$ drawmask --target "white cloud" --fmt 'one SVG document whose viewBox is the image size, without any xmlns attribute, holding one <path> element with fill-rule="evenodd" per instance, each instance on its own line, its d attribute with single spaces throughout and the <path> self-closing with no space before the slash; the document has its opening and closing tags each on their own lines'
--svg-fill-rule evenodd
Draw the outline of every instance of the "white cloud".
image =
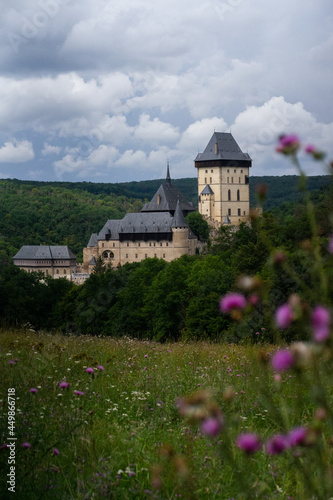
<svg viewBox="0 0 333 500">
<path fill-rule="evenodd" d="M 52 155 L 59 155 L 61 152 L 62 148 L 58 146 L 54 146 L 47 143 L 44 143 L 44 146 L 42 151 L 41 152 L 43 156 Z"/>
<path fill-rule="evenodd" d="M 4 146 L 0 147 L 0 163 L 22 163 L 33 159 L 35 157 L 32 143 L 27 140 L 20 141 L 14 140 L 11 142 L 5 142 Z"/>
<path fill-rule="evenodd" d="M 175 127 L 170 124 L 160 121 L 157 117 L 152 120 L 148 114 L 145 113 L 140 116 L 139 125 L 135 128 L 134 135 L 134 139 L 150 144 L 155 143 L 162 144 L 175 142 L 179 137 L 179 130 Z"/>
</svg>

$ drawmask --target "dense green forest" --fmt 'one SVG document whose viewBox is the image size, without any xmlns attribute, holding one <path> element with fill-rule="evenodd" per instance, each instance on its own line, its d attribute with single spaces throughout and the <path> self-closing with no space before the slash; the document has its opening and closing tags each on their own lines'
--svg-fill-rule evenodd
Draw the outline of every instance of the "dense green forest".
<svg viewBox="0 0 333 500">
<path fill-rule="evenodd" d="M 191 257 L 185 256 L 169 263 L 156 259 L 147 259 L 139 263 L 127 264 L 117 269 L 106 269 L 100 262 L 95 272 L 83 285 L 77 286 L 65 280 L 42 279 L 37 273 L 28 274 L 12 265 L 4 257 L 0 265 L 0 316 L 3 325 L 27 326 L 35 329 L 60 330 L 69 334 L 80 334 L 120 336 L 127 335 L 142 339 L 147 338 L 161 341 L 185 339 L 225 339 L 237 341 L 246 337 L 256 341 L 255 332 L 260 328 L 265 328 L 267 340 L 276 340 L 270 324 L 271 312 L 292 293 L 299 293 L 306 302 L 312 303 L 312 290 L 316 289 L 318 277 L 309 273 L 315 258 L 312 243 L 314 238 L 320 242 L 323 255 L 332 260 L 327 251 L 327 243 L 332 231 L 331 204 L 333 188 L 328 177 L 326 187 L 312 191 L 310 201 L 301 196 L 300 201 L 285 203 L 270 210 L 265 210 L 262 217 L 255 218 L 250 226 L 243 224 L 236 233 L 229 227 L 222 227 L 215 241 L 209 244 L 202 254 Z M 137 210 L 141 207 L 139 199 L 104 194 L 94 195 L 85 191 L 45 185 L 37 187 L 22 184 L 20 198 L 18 183 L 2 180 L 2 225 L 3 242 L 8 237 L 9 245 L 20 245 L 21 226 L 17 227 L 15 221 L 24 215 L 23 234 L 29 239 L 33 230 L 34 243 L 41 234 L 48 235 L 47 243 L 67 243 L 72 246 L 69 240 L 57 240 L 56 227 L 62 227 L 61 237 L 86 237 L 83 231 L 91 231 L 94 224 L 98 225 L 99 209 L 102 213 L 101 224 L 107 217 L 122 216 L 122 210 Z M 261 296 L 260 286 L 253 297 L 246 321 L 238 325 L 219 313 L 219 298 L 230 290 L 237 289 L 237 280 L 240 275 L 256 276 L 259 283 L 265 283 L 266 296 Z M 323 270 L 327 276 L 329 298 L 333 296 L 332 264 Z M 313 206 L 318 232 L 314 237 L 308 215 L 309 206 Z M 284 332 L 285 340 L 296 339 L 292 328 Z M 89 230 L 85 217 L 90 211 Z M 76 225 L 85 227 L 76 233 Z M 17 197 L 17 210 L 13 201 Z M 280 253 L 274 253 L 277 247 Z"/>
<path fill-rule="evenodd" d="M 144 202 L 150 200 L 163 180 L 158 180 L 110 184 L 83 182 L 51 182 L 23 181 L 15 179 L 0 180 L 0 261 L 8 260 L 17 252 L 22 245 L 44 244 L 55 245 L 67 245 L 77 256 L 80 261 L 82 257 L 82 249 L 87 243 L 92 232 L 100 231 L 107 219 L 121 218 L 128 212 L 140 211 Z M 285 176 L 281 177 L 250 177 L 251 207 L 256 206 L 256 185 L 265 184 L 268 190 L 267 200 L 263 206 L 264 210 L 276 207 L 286 202 L 300 200 L 301 194 L 297 188 L 298 176 Z M 192 178 L 173 181 L 189 201 L 192 201 L 197 207 L 197 180 Z M 317 190 L 329 182 L 329 176 L 308 177 L 307 183 L 309 191 Z"/>
</svg>

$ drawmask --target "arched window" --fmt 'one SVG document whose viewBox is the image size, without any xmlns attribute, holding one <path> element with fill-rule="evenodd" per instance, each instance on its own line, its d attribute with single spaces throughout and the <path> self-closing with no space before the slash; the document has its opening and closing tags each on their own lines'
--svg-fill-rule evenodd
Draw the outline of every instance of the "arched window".
<svg viewBox="0 0 333 500">
<path fill-rule="evenodd" d="M 229 188 L 228 193 L 228 201 L 231 201 L 231 191 Z"/>
<path fill-rule="evenodd" d="M 64 269 L 63 272 L 63 274 L 66 274 L 66 269 Z"/>
<path fill-rule="evenodd" d="M 112 252 L 111 251 L 109 256 L 112 260 L 114 257 L 114 253 Z"/>
<path fill-rule="evenodd" d="M 56 269 L 56 274 L 59 274 L 59 269 Z"/>
<path fill-rule="evenodd" d="M 241 191 L 237 190 L 237 201 L 240 201 L 240 192 Z"/>
<path fill-rule="evenodd" d="M 108 259 L 108 252 L 106 251 L 104 253 L 103 251 L 103 255 L 102 253 L 104 259 Z"/>
</svg>

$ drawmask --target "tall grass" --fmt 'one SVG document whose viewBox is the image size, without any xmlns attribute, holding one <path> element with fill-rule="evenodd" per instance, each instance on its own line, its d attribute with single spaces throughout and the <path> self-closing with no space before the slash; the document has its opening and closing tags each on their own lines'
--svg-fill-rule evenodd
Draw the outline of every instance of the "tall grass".
<svg viewBox="0 0 333 500">
<path fill-rule="evenodd" d="M 262 452 L 246 457 L 233 443 L 240 432 L 256 432 L 264 439 L 275 433 L 284 431 L 286 423 L 291 426 L 312 423 L 315 411 L 305 371 L 300 378 L 295 372 L 287 373 L 277 382 L 269 364 L 260 361 L 273 353 L 274 346 L 265 345 L 263 337 L 259 345 L 219 345 L 206 343 L 162 344 L 123 339 L 54 336 L 26 331 L 2 331 L 0 335 L 2 372 L 1 381 L 2 406 L 1 419 L 1 442 L 6 444 L 8 437 L 7 389 L 15 387 L 16 403 L 16 497 L 24 499 L 152 498 L 167 499 L 176 498 L 221 499 L 244 498 L 244 483 L 250 485 L 249 498 L 306 498 L 307 485 L 298 480 L 299 470 L 289 467 L 295 458 L 287 454 L 269 456 Z M 206 389 L 222 410 L 228 428 L 215 439 L 205 435 L 197 423 L 192 423 L 180 416 L 176 403 L 177 398 Z M 2 447 L 1 451 L 1 492 L 8 495 L 5 473 L 8 469 L 8 448 Z M 321 444 L 323 453 L 331 453 L 326 440 Z M 330 382 L 323 365 L 323 381 Z M 68 388 L 58 387 L 63 380 L 70 384 Z M 320 482 L 320 477 L 310 477 L 310 481 Z M 95 368 L 92 374 L 85 371 L 87 367 Z M 30 448 L 23 448 L 22 443 L 30 443 Z M 330 386 L 328 398 L 333 397 Z M 74 395 L 75 390 L 85 394 Z M 305 460 L 302 454 L 296 460 Z"/>
</svg>

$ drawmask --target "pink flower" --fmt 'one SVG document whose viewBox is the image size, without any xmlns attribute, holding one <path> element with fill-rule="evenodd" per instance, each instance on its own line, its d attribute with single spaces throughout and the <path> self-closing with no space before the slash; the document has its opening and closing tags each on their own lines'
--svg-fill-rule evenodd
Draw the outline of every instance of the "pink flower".
<svg viewBox="0 0 333 500">
<path fill-rule="evenodd" d="M 241 294 L 237 293 L 231 293 L 226 295 L 221 299 L 220 304 L 220 309 L 222 313 L 227 313 L 234 309 L 244 309 L 246 306 L 246 301 L 245 297 Z"/>
<path fill-rule="evenodd" d="M 308 145 L 307 147 L 306 145 L 305 151 L 306 153 L 311 155 L 315 160 L 323 160 L 325 156 L 325 153 L 321 151 L 319 151 L 316 147 L 312 145 Z"/>
<path fill-rule="evenodd" d="M 288 328 L 292 321 L 293 317 L 293 312 L 291 306 L 288 304 L 284 304 L 278 308 L 275 313 L 275 322 L 277 327 L 283 329 Z"/>
<path fill-rule="evenodd" d="M 298 136 L 294 134 L 289 134 L 291 135 L 284 135 L 280 136 L 278 146 L 276 150 L 278 152 L 287 155 L 291 155 L 296 153 L 300 146 L 300 142 Z"/>
<path fill-rule="evenodd" d="M 94 373 L 94 369 L 91 367 L 87 367 L 86 370 L 87 373 Z"/>
<path fill-rule="evenodd" d="M 294 363 L 294 358 L 291 352 L 287 350 L 280 350 L 275 353 L 271 361 L 272 366 L 274 370 L 280 371 L 284 371 L 292 367 Z"/>
<path fill-rule="evenodd" d="M 59 385 L 60 389 L 61 388 L 67 389 L 70 385 L 70 384 L 64 381 L 62 381 Z"/>
<path fill-rule="evenodd" d="M 29 392 L 34 394 L 38 392 L 39 391 L 35 388 L 31 388 L 30 390 L 31 391 Z"/>
<path fill-rule="evenodd" d="M 78 390 L 74 390 L 74 394 L 79 396 L 83 396 L 84 394 L 84 392 Z"/>
<path fill-rule="evenodd" d="M 212 437 L 216 437 L 221 431 L 222 430 L 223 422 L 222 417 L 218 418 L 214 418 L 210 417 L 211 418 L 205 418 L 202 422 L 201 427 L 201 431 L 205 434 Z"/>
<path fill-rule="evenodd" d="M 261 443 L 259 438 L 256 434 L 250 433 L 243 433 L 238 436 L 236 442 L 237 445 L 240 449 L 249 454 L 254 453 L 260 449 L 261 447 Z"/>
<path fill-rule="evenodd" d="M 304 427 L 299 427 L 292 429 L 289 433 L 287 437 L 289 444 L 289 446 L 293 447 L 298 446 L 304 444 L 307 434 L 307 429 Z"/>
<path fill-rule="evenodd" d="M 328 310 L 322 306 L 316 306 L 312 312 L 312 323 L 314 341 L 321 342 L 326 341 L 329 336 L 330 330 L 330 314 Z"/>
<path fill-rule="evenodd" d="M 285 449 L 289 447 L 289 443 L 285 435 L 275 435 L 266 442 L 265 447 L 266 453 L 271 455 L 278 454 L 282 453 Z"/>
<path fill-rule="evenodd" d="M 54 455 L 59 455 L 59 450 L 57 448 L 53 448 L 53 450 L 52 450 Z"/>
<path fill-rule="evenodd" d="M 102 371 L 104 371 L 104 367 L 102 365 L 98 365 L 97 368 Z"/>
<path fill-rule="evenodd" d="M 305 149 L 305 152 L 309 154 L 311 154 L 315 152 L 316 150 L 315 146 L 313 145 L 307 145 Z"/>
<path fill-rule="evenodd" d="M 26 449 L 31 448 L 31 444 L 27 442 L 24 442 L 22 445 L 23 448 Z"/>
</svg>

